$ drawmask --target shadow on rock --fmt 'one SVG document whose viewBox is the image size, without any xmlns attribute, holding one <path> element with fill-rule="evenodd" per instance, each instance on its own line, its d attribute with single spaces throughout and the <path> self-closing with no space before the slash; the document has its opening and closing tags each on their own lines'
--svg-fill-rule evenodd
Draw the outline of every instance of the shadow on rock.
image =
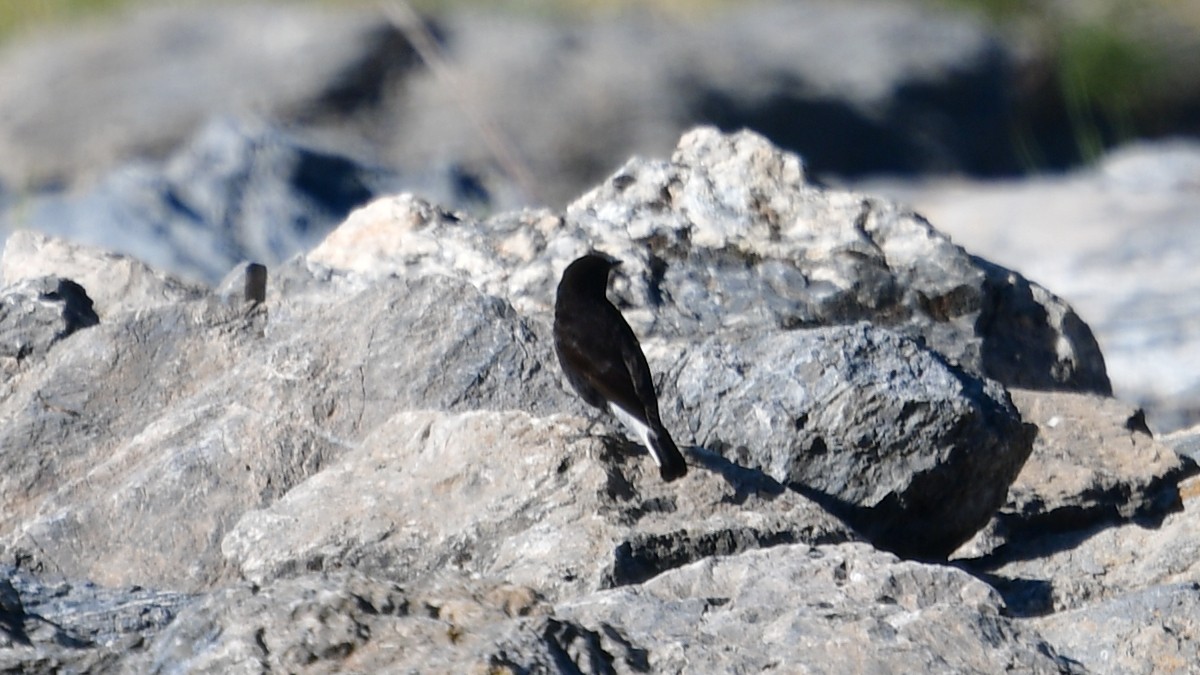
<svg viewBox="0 0 1200 675">
<path fill-rule="evenodd" d="M 722 477 L 734 491 L 734 495 L 724 498 L 726 502 L 740 505 L 753 495 L 772 500 L 785 492 L 786 487 L 759 469 L 750 468 L 735 463 L 715 452 L 699 446 L 693 446 L 687 449 L 687 455 L 697 464 L 707 470 Z"/>
<path fill-rule="evenodd" d="M 791 484 L 789 488 L 815 502 L 843 522 L 875 547 L 906 559 L 932 563 L 944 562 L 949 551 L 945 551 L 945 542 L 940 532 L 931 532 L 924 520 L 913 520 L 897 503 L 900 499 L 892 493 L 875 506 L 865 506 L 846 501 L 836 496 L 804 484 Z"/>
</svg>

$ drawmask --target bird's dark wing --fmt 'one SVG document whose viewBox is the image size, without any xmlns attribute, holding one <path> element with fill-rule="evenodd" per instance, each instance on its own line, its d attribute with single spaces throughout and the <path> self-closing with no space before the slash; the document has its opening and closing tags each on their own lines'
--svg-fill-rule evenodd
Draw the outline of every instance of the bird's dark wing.
<svg viewBox="0 0 1200 675">
<path fill-rule="evenodd" d="M 635 367 L 631 373 L 627 354 L 642 354 L 631 329 L 615 307 L 606 302 L 600 304 L 593 304 L 581 312 L 559 317 L 556 327 L 556 348 L 568 379 L 579 394 L 590 404 L 603 409 L 609 400 L 639 418 L 645 417 L 643 403 L 634 376 L 637 372 L 649 382 L 649 370 L 642 356 L 640 370 Z M 650 391 L 654 392 L 651 380 Z"/>
<path fill-rule="evenodd" d="M 629 325 L 622 319 L 621 326 L 627 338 L 619 341 L 622 348 L 622 359 L 632 385 L 634 398 L 637 402 L 638 408 L 631 411 L 650 422 L 652 427 L 660 427 L 657 395 L 651 372 L 640 344 Z"/>
</svg>

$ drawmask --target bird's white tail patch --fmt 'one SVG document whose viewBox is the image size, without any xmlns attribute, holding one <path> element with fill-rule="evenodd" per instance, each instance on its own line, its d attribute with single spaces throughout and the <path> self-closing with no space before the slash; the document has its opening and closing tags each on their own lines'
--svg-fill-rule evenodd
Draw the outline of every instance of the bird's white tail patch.
<svg viewBox="0 0 1200 675">
<path fill-rule="evenodd" d="M 647 450 L 656 464 L 661 468 L 661 462 L 650 439 L 657 437 L 648 425 L 644 423 L 625 410 L 609 401 L 608 406 L 611 413 L 616 417 L 636 436 L 639 441 Z"/>
</svg>

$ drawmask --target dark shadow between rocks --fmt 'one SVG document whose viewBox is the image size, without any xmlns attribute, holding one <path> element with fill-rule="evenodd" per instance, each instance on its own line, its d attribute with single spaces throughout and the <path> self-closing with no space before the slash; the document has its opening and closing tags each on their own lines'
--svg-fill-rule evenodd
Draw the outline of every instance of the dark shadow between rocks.
<svg viewBox="0 0 1200 675">
<path fill-rule="evenodd" d="M 642 583 L 666 571 L 709 557 L 733 555 L 743 551 L 761 549 L 779 545 L 798 543 L 799 539 L 796 533 L 791 531 L 762 531 L 748 528 L 725 529 L 696 535 L 683 530 L 662 534 L 635 533 L 614 549 L 612 570 L 601 580 L 601 589 Z"/>
<path fill-rule="evenodd" d="M 27 647 L 31 646 L 32 642 L 24 629 L 24 610 L 18 593 L 11 583 L 6 579 L 0 579 L 0 644 L 6 644 Z"/>
<path fill-rule="evenodd" d="M 1033 618 L 1053 613 L 1053 585 L 1049 580 L 1041 579 L 1017 578 L 974 571 L 967 567 L 957 566 L 994 589 L 1003 597 L 1005 605 L 1005 615 L 1015 618 Z"/>
<path fill-rule="evenodd" d="M 1045 532 L 1040 536 L 1029 536 L 1025 538 L 1012 540 L 998 547 L 989 554 L 976 558 L 958 561 L 969 569 L 984 572 L 993 570 L 1009 563 L 1047 558 L 1056 554 L 1076 548 L 1089 539 L 1108 529 L 1125 525 L 1135 525 L 1148 529 L 1156 529 L 1162 521 L 1135 519 L 1114 519 L 1076 530 L 1053 532 Z"/>
<path fill-rule="evenodd" d="M 686 528 L 664 533 L 633 532 L 614 549 L 612 569 L 601 580 L 601 588 L 607 588 L 642 583 L 664 572 L 708 557 L 737 554 L 744 551 L 802 542 L 811 544 L 840 543 L 854 539 L 845 532 L 813 538 L 796 529 L 783 529 L 737 526 L 708 531 L 693 531 Z M 740 505 L 755 496 L 771 501 L 787 492 L 786 487 L 760 470 L 741 466 L 702 446 L 690 446 L 683 449 L 692 471 L 706 470 L 723 478 L 733 490 L 733 494 L 722 498 L 722 502 Z M 651 499 L 628 512 L 636 519 L 651 510 L 672 511 Z M 625 448 L 610 448 L 609 452 L 628 455 L 628 446 L 641 447 L 624 440 Z M 620 460 L 609 457 L 607 464 L 614 467 Z"/>
<path fill-rule="evenodd" d="M 792 483 L 788 487 L 811 500 L 839 519 L 869 543 L 877 548 L 894 554 L 905 559 L 933 563 L 945 563 L 948 552 L 942 554 L 943 542 L 936 534 L 931 535 L 919 521 L 915 522 L 902 516 L 903 512 L 895 503 L 896 495 L 890 495 L 877 506 L 867 507 L 852 503 L 807 485 Z"/>
<path fill-rule="evenodd" d="M 1005 601 L 1006 611 L 1009 616 L 1025 618 L 1045 615 L 1053 611 L 1053 586 L 1049 580 L 1006 577 L 992 571 L 1012 562 L 1046 558 L 1060 552 L 1072 549 L 1104 530 L 1124 523 L 1117 521 L 1112 521 L 1102 525 L 1072 531 L 1048 533 L 1034 539 L 1020 540 L 1003 545 L 987 555 L 977 558 L 957 560 L 953 562 L 954 566 L 986 583 L 997 591 Z"/>
</svg>

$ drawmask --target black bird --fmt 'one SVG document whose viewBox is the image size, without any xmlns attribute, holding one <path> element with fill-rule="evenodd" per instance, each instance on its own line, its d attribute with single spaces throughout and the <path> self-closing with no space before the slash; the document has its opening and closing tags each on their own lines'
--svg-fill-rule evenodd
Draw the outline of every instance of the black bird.
<svg viewBox="0 0 1200 675">
<path fill-rule="evenodd" d="M 610 271 L 621 262 L 606 254 L 594 251 L 568 265 L 558 286 L 554 322 L 555 347 L 561 367 L 575 391 L 589 404 L 612 413 L 638 437 L 656 462 L 663 480 L 671 481 L 687 474 L 687 464 L 660 420 L 656 391 L 649 368 L 637 338 L 617 308 L 608 301 L 606 292 Z"/>
</svg>

